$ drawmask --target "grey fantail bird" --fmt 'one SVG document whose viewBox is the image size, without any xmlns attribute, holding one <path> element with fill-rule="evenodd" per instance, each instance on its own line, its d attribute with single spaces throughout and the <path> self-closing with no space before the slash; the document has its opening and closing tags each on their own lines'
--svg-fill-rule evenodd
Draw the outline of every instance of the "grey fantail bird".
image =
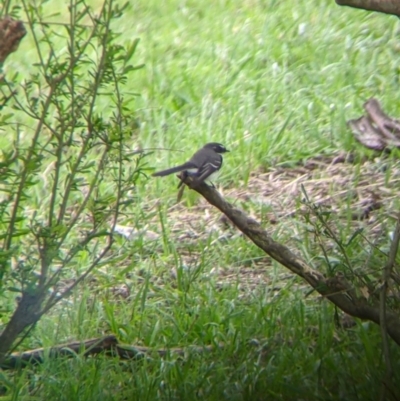
<svg viewBox="0 0 400 401">
<path fill-rule="evenodd" d="M 181 165 L 157 172 L 151 174 L 156 177 L 159 176 L 164 176 L 179 172 L 186 172 L 186 176 L 194 177 L 194 183 L 198 185 L 208 179 L 222 167 L 223 159 L 221 155 L 222 153 L 229 152 L 222 144 L 213 142 L 205 145 L 194 154 L 189 161 Z M 179 186 L 183 183 L 181 182 Z"/>
</svg>

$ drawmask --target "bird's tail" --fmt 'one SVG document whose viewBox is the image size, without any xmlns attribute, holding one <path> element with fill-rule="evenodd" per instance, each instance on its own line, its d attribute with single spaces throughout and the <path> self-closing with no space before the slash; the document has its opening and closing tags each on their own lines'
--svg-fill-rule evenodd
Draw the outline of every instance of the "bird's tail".
<svg viewBox="0 0 400 401">
<path fill-rule="evenodd" d="M 153 173 L 152 176 L 156 176 L 154 177 L 160 176 L 164 176 L 172 174 L 178 172 L 190 169 L 195 167 L 190 163 L 186 163 L 169 169 L 168 169 Z"/>
</svg>

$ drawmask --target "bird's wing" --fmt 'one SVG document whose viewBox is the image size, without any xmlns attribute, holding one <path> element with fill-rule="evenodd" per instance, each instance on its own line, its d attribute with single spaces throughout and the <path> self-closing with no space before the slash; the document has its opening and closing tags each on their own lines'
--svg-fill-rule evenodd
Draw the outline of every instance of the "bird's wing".
<svg viewBox="0 0 400 401">
<path fill-rule="evenodd" d="M 213 173 L 217 171 L 221 168 L 223 159 L 221 158 L 223 157 L 218 154 L 215 155 L 217 156 L 213 158 L 212 161 L 209 160 L 202 165 L 201 166 L 196 174 L 196 181 L 201 182 L 202 182 L 212 175 Z"/>
<path fill-rule="evenodd" d="M 194 168 L 198 167 L 193 163 L 189 161 L 189 162 L 183 164 L 175 167 L 157 172 L 153 173 L 152 175 L 156 177 L 159 176 L 164 176 L 178 172 Z"/>
</svg>

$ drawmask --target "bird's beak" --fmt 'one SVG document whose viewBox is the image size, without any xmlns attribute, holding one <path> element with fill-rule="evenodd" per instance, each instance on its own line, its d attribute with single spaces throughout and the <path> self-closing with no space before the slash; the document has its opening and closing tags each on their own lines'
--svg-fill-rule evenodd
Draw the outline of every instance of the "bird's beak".
<svg viewBox="0 0 400 401">
<path fill-rule="evenodd" d="M 227 149 L 225 149 L 225 152 L 231 152 Z"/>
</svg>

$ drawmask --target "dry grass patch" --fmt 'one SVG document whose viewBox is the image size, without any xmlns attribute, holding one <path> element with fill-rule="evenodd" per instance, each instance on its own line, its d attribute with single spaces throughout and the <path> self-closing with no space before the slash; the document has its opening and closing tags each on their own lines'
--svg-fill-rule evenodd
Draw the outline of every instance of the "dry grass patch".
<svg viewBox="0 0 400 401">
<path fill-rule="evenodd" d="M 316 156 L 294 166 L 271 167 L 266 171 L 259 170 L 254 172 L 245 188 L 219 188 L 226 198 L 241 206 L 256 219 L 265 221 L 266 229 L 277 238 L 296 247 L 296 241 L 303 239 L 305 230 L 304 217 L 308 209 L 304 202 L 303 186 L 311 203 L 318 205 L 332 214 L 337 225 L 334 230 L 346 225 L 354 229 L 363 228 L 364 235 L 372 241 L 387 234 L 388 219 L 395 212 L 400 193 L 400 163 L 383 154 L 374 158 L 366 158 L 357 161 L 354 155 L 341 153 L 333 156 Z M 199 197 L 198 204 L 189 208 L 182 202 L 171 207 L 167 210 L 170 239 L 176 246 L 183 264 L 189 269 L 195 269 L 199 262 L 201 251 L 194 251 L 196 244 L 203 244 L 205 248 L 217 245 L 223 247 L 233 239 L 242 235 L 229 221 L 203 199 Z M 244 260 L 231 266 L 212 265 L 207 274 L 216 275 L 218 285 L 222 286 L 235 283 L 246 293 L 260 286 L 264 286 L 271 282 L 271 260 L 267 257 Z"/>
<path fill-rule="evenodd" d="M 265 171 L 259 170 L 254 172 L 245 188 L 220 189 L 224 195 L 234 203 L 240 203 L 251 214 L 258 219 L 264 218 L 267 224 L 282 224 L 287 228 L 291 228 L 293 219 L 301 218 L 305 210 L 302 186 L 304 187 L 310 202 L 323 207 L 343 219 L 351 218 L 356 224 L 368 227 L 368 231 L 375 231 L 396 209 L 396 202 L 400 197 L 400 163 L 390 159 L 385 155 L 356 162 L 352 154 L 340 154 L 335 156 L 319 156 L 312 158 L 293 167 L 272 167 Z M 211 232 L 218 232 L 217 242 L 239 234 L 234 230 L 223 216 L 203 199 L 199 199 L 198 205 L 188 208 L 183 203 L 176 204 L 168 210 L 168 219 L 172 236 L 171 240 L 185 243 L 209 237 Z M 259 214 L 260 209 L 266 210 L 266 217 Z"/>
</svg>

